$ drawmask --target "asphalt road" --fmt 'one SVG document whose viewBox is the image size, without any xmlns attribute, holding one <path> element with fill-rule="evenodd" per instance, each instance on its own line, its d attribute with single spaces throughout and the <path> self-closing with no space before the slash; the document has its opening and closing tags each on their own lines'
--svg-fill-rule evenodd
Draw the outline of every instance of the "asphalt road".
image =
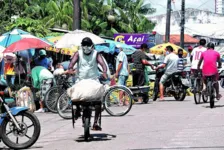
<svg viewBox="0 0 224 150">
<path fill-rule="evenodd" d="M 168 149 L 211 150 L 224 150 L 224 98 L 215 104 L 217 106 L 213 109 L 209 109 L 209 103 L 197 105 L 193 102 L 193 97 L 186 97 L 185 101 L 181 102 L 174 101 L 172 97 L 171 97 L 162 102 L 158 101 L 154 102 L 150 101 L 149 104 L 135 104 L 127 115 L 123 117 L 111 117 L 105 112 L 103 113 L 102 124 L 103 131 L 99 132 L 91 132 L 92 138 L 90 142 L 85 142 L 83 138 L 83 130 L 80 119 L 75 125 L 75 129 L 73 129 L 71 120 L 64 120 L 56 114 L 48 113 L 37 114 L 38 117 L 41 123 L 42 128 L 41 135 L 36 144 L 32 146 L 31 150 L 72 150 L 76 149 L 81 150 L 110 150 L 143 149 L 153 150 L 154 149 Z M 1 148 L 5 147 L 1 142 L 0 147 Z M 224 90 L 222 90 L 222 94 L 224 95 Z"/>
</svg>

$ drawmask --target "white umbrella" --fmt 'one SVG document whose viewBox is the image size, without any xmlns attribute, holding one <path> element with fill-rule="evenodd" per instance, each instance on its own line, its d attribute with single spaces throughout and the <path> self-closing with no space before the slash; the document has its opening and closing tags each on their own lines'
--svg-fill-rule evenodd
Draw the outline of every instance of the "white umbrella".
<svg viewBox="0 0 224 150">
<path fill-rule="evenodd" d="M 6 49 L 4 48 L 6 47 L 0 46 L 0 63 L 2 61 L 3 57 L 3 53 L 2 52 Z"/>
<path fill-rule="evenodd" d="M 75 46 L 81 46 L 82 39 L 86 37 L 88 37 L 92 40 L 94 44 L 100 44 L 105 43 L 104 39 L 103 39 L 96 35 L 92 33 L 80 30 L 77 30 L 70 32 L 66 34 L 57 42 L 55 46 L 57 47 L 55 48 L 71 48 Z"/>
</svg>

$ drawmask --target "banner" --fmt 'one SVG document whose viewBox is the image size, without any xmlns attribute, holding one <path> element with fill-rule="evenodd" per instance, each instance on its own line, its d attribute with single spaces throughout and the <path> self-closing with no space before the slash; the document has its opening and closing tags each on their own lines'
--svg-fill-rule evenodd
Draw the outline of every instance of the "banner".
<svg viewBox="0 0 224 150">
<path fill-rule="evenodd" d="M 114 34 L 114 41 L 123 43 L 134 47 L 135 48 L 140 48 L 141 44 L 146 43 L 147 45 L 149 38 L 149 34 L 132 34 L 124 33 L 120 33 L 118 34 Z"/>
</svg>

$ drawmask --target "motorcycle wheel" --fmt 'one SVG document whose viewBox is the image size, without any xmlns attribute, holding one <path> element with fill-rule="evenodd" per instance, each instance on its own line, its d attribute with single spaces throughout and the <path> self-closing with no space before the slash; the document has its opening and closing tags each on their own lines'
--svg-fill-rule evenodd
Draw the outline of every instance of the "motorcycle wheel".
<svg viewBox="0 0 224 150">
<path fill-rule="evenodd" d="M 158 97 L 159 91 L 159 80 L 157 79 L 156 78 L 154 86 L 153 93 L 152 97 L 153 101 L 156 101 Z"/>
<path fill-rule="evenodd" d="M 18 123 L 21 129 L 22 129 L 21 131 L 17 130 L 16 126 L 15 126 L 10 117 L 5 118 L 2 123 L 0 130 L 1 137 L 4 144 L 13 149 L 25 149 L 30 147 L 36 142 L 39 137 L 41 129 L 40 123 L 37 117 L 33 114 L 27 111 L 24 111 L 19 113 L 15 116 L 14 117 L 18 120 L 19 120 Z M 33 126 L 33 134 L 30 136 L 27 135 L 28 131 L 28 129 L 32 128 Z M 22 138 L 29 139 L 29 140 L 23 143 L 19 143 L 19 138 Z M 15 139 L 15 141 L 13 141 L 13 138 L 10 138 L 13 137 L 9 134 L 14 135 Z M 22 116 L 20 117 L 22 117 L 21 122 L 17 117 L 18 117 Z M 24 119 L 25 119 L 28 118 L 27 122 L 24 122 Z M 9 130 L 7 129 L 7 125 L 9 126 Z M 30 123 L 28 125 L 28 119 Z M 27 118 L 24 118 L 25 116 Z M 7 136 L 11 136 L 9 137 Z"/>
<path fill-rule="evenodd" d="M 144 93 L 142 97 L 143 99 L 143 101 L 146 105 L 148 103 L 149 99 L 148 93 Z"/>
<path fill-rule="evenodd" d="M 184 101 L 185 97 L 186 97 L 186 93 L 187 93 L 185 88 L 182 86 L 179 87 L 182 89 L 182 90 L 175 94 L 174 95 L 175 100 L 178 101 Z"/>
</svg>

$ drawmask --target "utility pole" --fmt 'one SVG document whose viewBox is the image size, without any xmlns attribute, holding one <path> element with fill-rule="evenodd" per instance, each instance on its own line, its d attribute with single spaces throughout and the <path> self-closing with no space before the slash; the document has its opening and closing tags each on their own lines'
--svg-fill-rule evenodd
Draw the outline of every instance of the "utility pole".
<svg viewBox="0 0 224 150">
<path fill-rule="evenodd" d="M 9 17 L 10 21 L 11 23 L 12 12 L 11 14 L 12 10 L 12 0 L 9 0 L 9 15 L 10 19 Z"/>
<path fill-rule="evenodd" d="M 81 11 L 80 4 L 80 0 L 73 0 L 73 30 L 80 29 L 81 29 Z"/>
<path fill-rule="evenodd" d="M 171 12 L 171 0 L 167 0 L 167 10 L 166 25 L 166 29 L 165 42 L 169 42 L 170 40 L 170 26 Z"/>
<path fill-rule="evenodd" d="M 181 11 L 181 21 L 180 25 L 181 29 L 180 34 L 180 47 L 184 48 L 184 35 L 185 21 L 185 0 L 182 0 Z"/>
</svg>

